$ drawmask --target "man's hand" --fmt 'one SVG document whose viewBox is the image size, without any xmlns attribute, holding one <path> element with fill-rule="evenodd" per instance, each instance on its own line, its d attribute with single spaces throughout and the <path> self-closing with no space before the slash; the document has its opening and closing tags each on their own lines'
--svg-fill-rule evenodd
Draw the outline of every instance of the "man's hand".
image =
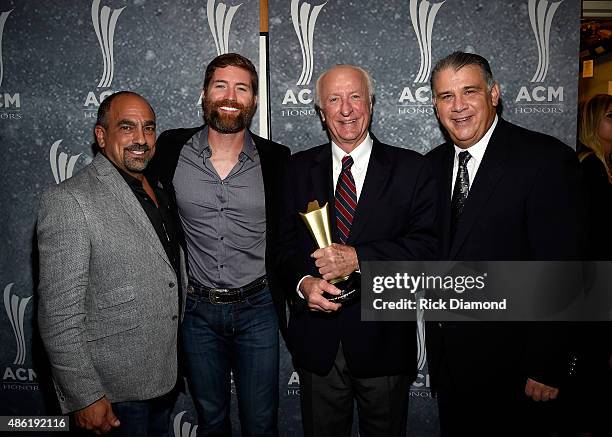
<svg viewBox="0 0 612 437">
<path fill-rule="evenodd" d="M 525 394 L 530 398 L 535 401 L 546 401 L 556 399 L 559 393 L 559 389 L 540 383 L 532 379 L 528 378 L 525 387 Z"/>
<path fill-rule="evenodd" d="M 99 400 L 88 406 L 74 413 L 74 415 L 77 426 L 93 432 L 97 435 L 105 434 L 111 431 L 112 428 L 120 426 L 120 422 L 114 414 L 112 408 L 111 404 L 105 396 Z"/>
<path fill-rule="evenodd" d="M 359 269 L 357 254 L 355 249 L 351 246 L 334 243 L 325 248 L 316 250 L 311 256 L 316 259 L 315 264 L 319 269 L 320 275 L 327 281 L 337 278 L 341 278 L 349 275 L 353 272 Z"/>
<path fill-rule="evenodd" d="M 321 295 L 325 292 L 334 295 L 338 295 L 341 293 L 339 289 L 333 285 L 329 284 L 326 280 L 312 277 L 305 277 L 300 284 L 300 290 L 308 303 L 308 306 L 311 311 L 333 312 L 338 310 L 341 306 L 341 304 L 337 304 L 329 301 Z"/>
</svg>

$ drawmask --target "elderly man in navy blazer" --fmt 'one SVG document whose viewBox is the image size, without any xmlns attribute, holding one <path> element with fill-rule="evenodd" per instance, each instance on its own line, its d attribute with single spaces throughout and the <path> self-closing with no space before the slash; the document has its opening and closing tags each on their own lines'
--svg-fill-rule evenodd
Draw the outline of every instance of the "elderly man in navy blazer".
<svg viewBox="0 0 612 437">
<path fill-rule="evenodd" d="M 280 225 L 279 268 L 289 300 L 293 302 L 288 328 L 288 342 L 300 377 L 302 416 L 305 435 L 326 435 L 345 436 L 350 434 L 354 400 L 358 407 L 360 435 L 405 435 L 409 385 L 416 377 L 416 327 L 414 323 L 361 322 L 359 299 L 342 305 L 325 298 L 340 292 L 329 280 L 345 276 L 360 269 L 360 262 L 374 260 L 411 260 L 432 259 L 438 242 L 434 233 L 435 211 L 435 189 L 429 165 L 418 153 L 380 143 L 369 131 L 373 105 L 373 90 L 371 78 L 365 70 L 351 65 L 338 65 L 324 72 L 316 82 L 316 103 L 331 142 L 296 154 L 291 159 L 284 179 Z M 329 204 L 333 245 L 319 250 L 298 213 L 306 211 L 308 203 L 316 199 L 320 205 Z"/>
</svg>

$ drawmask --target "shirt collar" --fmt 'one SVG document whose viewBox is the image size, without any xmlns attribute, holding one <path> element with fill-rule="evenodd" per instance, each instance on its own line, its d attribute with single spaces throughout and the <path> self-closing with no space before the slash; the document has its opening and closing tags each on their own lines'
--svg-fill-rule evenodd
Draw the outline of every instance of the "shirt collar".
<svg viewBox="0 0 612 437">
<path fill-rule="evenodd" d="M 132 176 L 117 166 L 114 162 L 109 159 L 109 161 L 118 172 L 123 178 L 132 190 L 138 190 L 142 191 L 144 190 L 142 182 L 138 179 Z"/>
<path fill-rule="evenodd" d="M 459 148 L 458 146 L 454 145 L 455 151 L 455 159 L 458 155 L 461 151 L 467 150 L 473 158 L 479 162 L 481 162 L 485 153 L 488 144 L 498 121 L 498 117 L 496 115 L 492 124 L 485 134 L 478 142 L 466 149 Z"/>
<path fill-rule="evenodd" d="M 247 130 L 246 128 L 245 133 L 244 143 L 242 151 L 251 161 L 254 161 L 256 152 L 256 148 L 252 137 L 248 129 Z"/>
<path fill-rule="evenodd" d="M 363 142 L 358 145 L 355 149 L 348 154 L 352 157 L 354 162 L 353 166 L 356 170 L 360 171 L 367 167 L 373 145 L 373 141 L 368 131 L 368 133 Z M 342 159 L 347 153 L 340 148 L 337 144 L 332 141 L 332 157 L 334 165 L 341 165 Z"/>
<path fill-rule="evenodd" d="M 203 156 L 206 158 L 212 157 L 212 151 L 208 142 L 208 127 L 206 127 L 197 132 L 192 138 L 190 143 L 199 156 Z M 253 161 L 255 160 L 256 149 L 254 141 L 248 129 L 246 129 L 245 132 L 243 147 L 238 158 L 244 161 L 245 157 Z"/>
</svg>

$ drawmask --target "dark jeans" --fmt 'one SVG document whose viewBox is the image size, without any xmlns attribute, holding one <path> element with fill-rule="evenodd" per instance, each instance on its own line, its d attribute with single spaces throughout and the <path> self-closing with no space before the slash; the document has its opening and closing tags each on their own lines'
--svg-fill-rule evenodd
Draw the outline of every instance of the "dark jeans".
<svg viewBox="0 0 612 437">
<path fill-rule="evenodd" d="M 201 298 L 187 297 L 185 318 L 182 326 L 183 346 L 186 357 L 186 369 L 188 384 L 198 416 L 198 436 L 231 435 L 230 411 L 231 389 L 230 370 L 233 375 L 238 402 L 242 436 L 274 436 L 278 434 L 277 417 L 279 398 L 278 374 L 279 368 L 279 351 L 278 322 L 270 291 L 265 288 L 242 302 L 234 304 L 213 304 Z"/>
<path fill-rule="evenodd" d="M 168 394 L 151 400 L 118 402 L 112 404 L 113 412 L 122 424 L 119 427 L 112 430 L 109 436 L 152 437 L 169 437 L 170 415 L 176 400 L 176 392 L 173 391 Z"/>
</svg>

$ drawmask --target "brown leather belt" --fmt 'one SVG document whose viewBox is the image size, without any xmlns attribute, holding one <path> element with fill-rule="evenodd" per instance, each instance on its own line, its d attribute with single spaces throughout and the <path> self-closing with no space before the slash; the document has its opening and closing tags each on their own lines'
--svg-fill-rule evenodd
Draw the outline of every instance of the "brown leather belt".
<svg viewBox="0 0 612 437">
<path fill-rule="evenodd" d="M 214 304 L 230 304 L 243 302 L 249 297 L 255 294 L 265 288 L 267 284 L 267 280 L 265 276 L 263 276 L 242 287 L 236 288 L 214 288 L 202 286 L 201 285 L 190 282 L 187 288 L 187 293 L 193 297 L 201 298 Z"/>
</svg>

